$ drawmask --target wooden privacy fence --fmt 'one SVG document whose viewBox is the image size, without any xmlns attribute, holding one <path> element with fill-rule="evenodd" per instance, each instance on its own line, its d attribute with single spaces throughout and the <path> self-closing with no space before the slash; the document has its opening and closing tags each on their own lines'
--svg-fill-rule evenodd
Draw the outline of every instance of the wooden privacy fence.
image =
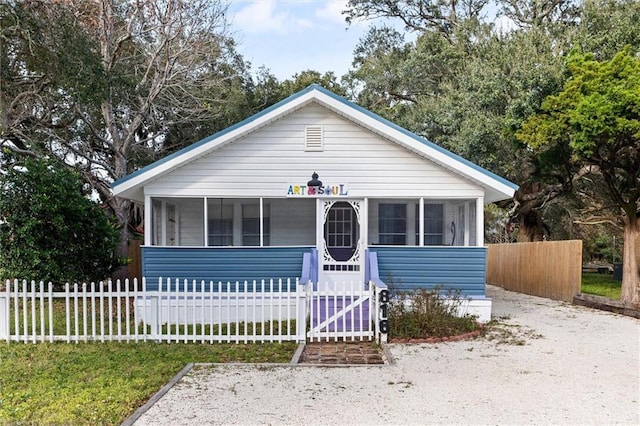
<svg viewBox="0 0 640 426">
<path fill-rule="evenodd" d="M 318 292 L 312 282 L 302 284 L 288 280 L 266 280 L 247 282 L 210 283 L 182 280 L 160 280 L 157 291 L 146 291 L 146 279 L 139 288 L 137 281 L 65 285 L 64 291 L 54 291 L 51 284 L 21 281 L 7 281 L 4 291 L 0 292 L 0 340 L 30 343 L 62 341 L 67 343 L 118 341 L 195 342 L 206 343 L 233 342 L 237 343 L 262 342 L 305 341 L 306 337 L 330 340 L 386 340 L 386 335 L 380 332 L 379 325 L 381 310 L 378 299 L 379 287 L 374 283 Z"/>
<path fill-rule="evenodd" d="M 486 279 L 487 283 L 505 288 L 505 289 L 556 300 L 572 301 L 574 296 L 580 292 L 581 284 L 582 258 L 582 240 L 571 240 L 569 241 L 550 241 L 526 243 L 493 244 L 488 246 Z"/>
</svg>

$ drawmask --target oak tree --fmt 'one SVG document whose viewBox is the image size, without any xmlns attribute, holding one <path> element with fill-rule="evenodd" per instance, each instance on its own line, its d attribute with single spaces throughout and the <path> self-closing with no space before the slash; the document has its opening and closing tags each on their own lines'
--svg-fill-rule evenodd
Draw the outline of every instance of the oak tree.
<svg viewBox="0 0 640 426">
<path fill-rule="evenodd" d="M 634 50 L 628 47 L 609 60 L 597 61 L 592 54 L 573 53 L 568 59 L 569 78 L 559 94 L 547 98 L 542 105 L 542 111 L 526 120 L 518 134 L 518 138 L 533 148 L 552 149 L 560 145 L 569 148 L 574 162 L 594 168 L 594 172 L 601 176 L 608 190 L 597 195 L 603 198 L 609 198 L 618 209 L 618 216 L 624 227 L 623 273 L 621 301 L 636 305 L 640 303 L 640 274 L 636 244 L 640 236 L 640 59 Z"/>
</svg>

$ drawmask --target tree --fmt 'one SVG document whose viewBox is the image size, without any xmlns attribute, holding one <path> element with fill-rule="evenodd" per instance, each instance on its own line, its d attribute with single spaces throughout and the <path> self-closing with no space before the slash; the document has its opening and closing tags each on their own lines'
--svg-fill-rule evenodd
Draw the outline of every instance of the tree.
<svg viewBox="0 0 640 426">
<path fill-rule="evenodd" d="M 348 74 L 353 86 L 363 86 L 358 96 L 359 103 L 454 152 L 519 184 L 520 188 L 509 207 L 512 218 L 519 220 L 518 239 L 522 241 L 542 240 L 549 232 L 542 218 L 542 211 L 551 202 L 571 188 L 573 170 L 566 167 L 567 153 L 560 152 L 544 157 L 535 156 L 515 138 L 514 131 L 526 117 L 536 111 L 545 96 L 557 92 L 564 78 L 564 64 L 561 54 L 564 40 L 553 40 L 546 29 L 533 28 L 501 34 L 493 30 L 491 25 L 472 18 L 464 20 L 458 15 L 455 25 L 447 26 L 457 33 L 448 37 L 442 34 L 442 26 L 435 30 L 430 27 L 420 33 L 413 44 L 405 43 L 401 35 L 393 30 L 372 30 L 356 49 L 354 64 L 357 68 Z"/>
<path fill-rule="evenodd" d="M 626 303 L 640 304 L 640 275 L 636 242 L 640 237 L 640 59 L 631 48 L 627 47 L 609 60 L 597 61 L 592 54 L 573 53 L 568 59 L 570 77 L 558 95 L 549 97 L 544 101 L 541 112 L 526 121 L 517 136 L 530 147 L 545 150 L 564 145 L 570 149 L 575 162 L 594 168 L 594 172 L 602 176 L 608 191 L 600 196 L 610 198 L 618 209 L 618 216 L 624 227 L 623 273 L 621 300 Z"/>
<path fill-rule="evenodd" d="M 483 20 L 486 4 L 480 1 L 468 2 L 469 11 L 455 12 L 468 3 L 367 0 L 350 1 L 347 15 L 350 19 L 383 17 L 400 19 L 408 30 L 417 33 L 416 42 L 406 43 L 401 33 L 393 30 L 371 29 L 354 52 L 354 68 L 345 79 L 357 90 L 358 103 L 464 157 L 519 184 L 520 188 L 511 201 L 499 203 L 510 212 L 510 221 L 518 224 L 517 235 L 518 241 L 535 241 L 565 235 L 566 222 L 555 216 L 564 210 L 559 206 L 588 170 L 579 167 L 571 161 L 570 149 L 560 145 L 544 151 L 534 151 L 517 139 L 515 134 L 525 119 L 538 111 L 545 98 L 560 91 L 567 76 L 565 57 L 575 44 L 598 54 L 599 58 L 609 58 L 627 43 L 638 46 L 640 27 L 634 24 L 640 15 L 640 4 L 631 0 L 590 0 L 581 4 L 568 0 L 501 0 L 496 6 L 515 23 L 511 30 L 496 28 L 494 23 Z"/>
<path fill-rule="evenodd" d="M 344 88 L 338 83 L 336 77 L 333 72 L 326 72 L 323 74 L 314 70 L 306 70 L 295 74 L 291 79 L 286 79 L 281 83 L 280 92 L 286 97 L 298 92 L 313 84 L 317 84 L 337 94 L 342 96 L 346 95 Z"/>
<path fill-rule="evenodd" d="M 407 29 L 423 33 L 430 31 L 435 31 L 449 40 L 453 41 L 460 27 L 464 27 L 469 21 L 477 21 L 490 0 L 470 0 L 462 2 L 454 0 L 410 0 L 400 1 L 378 0 L 349 0 L 345 13 L 347 22 L 350 23 L 358 19 L 392 18 L 401 20 Z"/>
<path fill-rule="evenodd" d="M 39 281 L 52 282 L 58 287 L 62 283 L 89 280 L 101 280 L 107 278 L 115 265 L 114 250 L 118 242 L 118 230 L 109 220 L 103 208 L 87 198 L 86 191 L 78 174 L 56 160 L 25 158 L 18 161 L 12 155 L 13 161 L 6 173 L 0 175 L 0 270 L 5 278 L 15 278 Z"/>
<path fill-rule="evenodd" d="M 116 217 L 121 229 L 119 256 L 126 256 L 130 202 L 111 195 L 110 184 L 167 152 L 191 143 L 202 135 L 227 125 L 230 111 L 240 114 L 238 106 L 245 103 L 242 86 L 247 66 L 235 51 L 234 42 L 227 34 L 226 7 L 221 1 L 197 0 L 143 0 L 132 2 L 117 0 L 90 2 L 79 0 L 63 0 L 55 2 L 5 2 L 1 6 L 3 48 L 0 57 L 4 64 L 3 73 L 11 72 L 0 95 L 3 114 L 0 142 L 14 151 L 36 156 L 44 154 L 58 157 L 78 170 Z"/>
</svg>

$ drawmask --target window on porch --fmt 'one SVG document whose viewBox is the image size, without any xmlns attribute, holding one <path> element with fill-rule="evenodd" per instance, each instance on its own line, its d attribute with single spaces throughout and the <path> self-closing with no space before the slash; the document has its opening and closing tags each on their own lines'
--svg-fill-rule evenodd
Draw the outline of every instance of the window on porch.
<svg viewBox="0 0 640 426">
<path fill-rule="evenodd" d="M 260 238 L 261 234 L 260 219 L 260 206 L 259 202 L 242 204 L 242 246 L 260 246 L 261 244 Z M 270 224 L 269 205 L 267 204 L 263 206 L 263 223 L 262 232 L 263 238 L 262 245 L 266 246 L 270 246 Z"/>
<path fill-rule="evenodd" d="M 315 225 L 315 199 L 288 199 L 192 198 L 168 198 L 154 197 L 151 201 L 151 244 L 162 246 L 210 246 L 214 247 L 229 246 L 278 246 L 315 245 L 316 232 Z"/>
<path fill-rule="evenodd" d="M 233 204 L 228 202 L 225 204 L 224 199 L 207 199 L 208 225 L 208 231 L 207 246 L 233 246 Z"/>
<path fill-rule="evenodd" d="M 382 203 L 378 205 L 378 239 L 380 244 L 389 245 L 407 245 L 407 205 L 398 203 Z"/>
<path fill-rule="evenodd" d="M 424 245 L 444 245 L 444 203 L 439 203 L 435 204 L 429 203 L 424 203 Z M 420 237 L 419 233 L 420 227 L 420 220 L 419 203 L 415 205 L 415 241 L 419 243 Z"/>
<path fill-rule="evenodd" d="M 368 240 L 370 244 L 379 245 L 436 246 L 440 245 L 455 246 L 475 246 L 477 242 L 476 227 L 476 199 L 449 200 L 445 199 L 422 199 L 423 209 L 421 213 L 421 199 L 369 199 L 369 225 Z"/>
</svg>

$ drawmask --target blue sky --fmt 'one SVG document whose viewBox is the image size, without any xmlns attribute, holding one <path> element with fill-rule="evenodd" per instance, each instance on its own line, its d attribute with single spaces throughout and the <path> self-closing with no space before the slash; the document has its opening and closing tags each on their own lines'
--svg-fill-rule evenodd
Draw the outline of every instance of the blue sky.
<svg viewBox="0 0 640 426">
<path fill-rule="evenodd" d="M 333 71 L 338 79 L 349 71 L 351 67 L 354 48 L 372 24 L 381 25 L 381 20 L 361 21 L 348 25 L 342 12 L 346 7 L 348 0 L 230 0 L 229 13 L 234 39 L 239 43 L 238 50 L 251 64 L 254 72 L 261 66 L 266 66 L 280 81 L 290 78 L 296 73 L 309 69 L 321 72 Z M 509 18 L 501 17 L 494 21 L 498 29 L 508 31 L 514 27 Z M 385 22 L 403 32 L 403 24 L 397 20 Z M 496 7 L 491 1 L 486 9 L 488 14 L 495 17 Z M 416 34 L 405 34 L 405 40 L 412 40 Z"/>
<path fill-rule="evenodd" d="M 280 81 L 290 78 L 296 73 L 309 69 L 321 72 L 332 71 L 339 78 L 350 69 L 354 49 L 360 38 L 365 35 L 370 22 L 361 22 L 348 26 L 340 12 L 346 8 L 347 0 L 234 0 L 230 2 L 229 14 L 235 38 L 239 44 L 238 49 L 245 59 L 251 62 L 254 71 L 264 64 Z"/>
</svg>

